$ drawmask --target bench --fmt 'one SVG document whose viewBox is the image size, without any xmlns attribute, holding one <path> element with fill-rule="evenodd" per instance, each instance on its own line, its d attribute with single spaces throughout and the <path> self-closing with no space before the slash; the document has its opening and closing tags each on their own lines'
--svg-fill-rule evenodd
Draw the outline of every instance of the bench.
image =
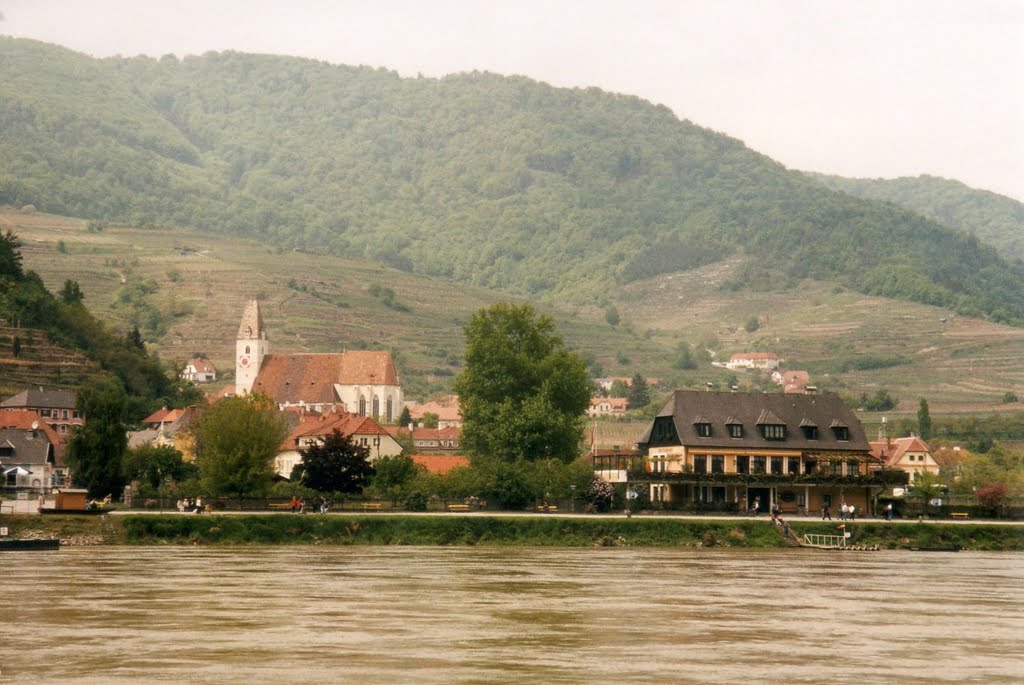
<svg viewBox="0 0 1024 685">
<path fill-rule="evenodd" d="M 555 505 L 537 505 L 537 511 L 540 512 L 554 513 L 558 511 L 558 507 Z"/>
<path fill-rule="evenodd" d="M 952 518 L 959 519 L 969 519 L 969 512 L 952 512 L 950 515 Z"/>
<path fill-rule="evenodd" d="M 362 511 L 380 511 L 382 506 L 380 502 L 365 502 L 361 504 Z"/>
<path fill-rule="evenodd" d="M 453 512 L 466 512 L 471 511 L 470 505 L 466 504 L 449 504 L 447 507 L 448 511 Z"/>
<path fill-rule="evenodd" d="M 273 510 L 275 509 L 286 510 L 290 510 L 292 506 L 291 503 L 268 503 L 268 508 Z"/>
</svg>

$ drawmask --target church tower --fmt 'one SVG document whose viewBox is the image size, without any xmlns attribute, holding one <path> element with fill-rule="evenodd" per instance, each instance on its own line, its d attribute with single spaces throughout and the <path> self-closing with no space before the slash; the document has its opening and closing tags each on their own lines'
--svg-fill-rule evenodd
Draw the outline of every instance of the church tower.
<svg viewBox="0 0 1024 685">
<path fill-rule="evenodd" d="M 268 344 L 266 332 L 257 300 L 250 300 L 246 306 L 238 333 L 236 344 L 236 365 L 235 376 L 236 394 L 241 395 L 248 394 L 252 388 L 263 361 L 268 351 Z"/>
</svg>

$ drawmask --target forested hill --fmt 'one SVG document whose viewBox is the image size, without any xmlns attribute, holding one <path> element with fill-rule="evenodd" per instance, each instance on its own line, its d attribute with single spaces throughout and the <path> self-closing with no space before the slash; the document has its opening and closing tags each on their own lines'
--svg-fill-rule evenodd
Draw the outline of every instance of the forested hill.
<svg viewBox="0 0 1024 685">
<path fill-rule="evenodd" d="M 987 191 L 970 188 L 961 182 L 927 175 L 889 179 L 856 179 L 810 173 L 809 175 L 834 189 L 862 198 L 892 202 L 947 226 L 963 229 L 975 235 L 981 240 L 996 247 L 1004 256 L 1011 259 L 1024 258 L 1024 204 L 1008 197 Z"/>
<path fill-rule="evenodd" d="M 255 237 L 278 245 L 383 260 L 399 268 L 535 297 L 580 300 L 599 296 L 610 284 L 686 269 L 742 251 L 772 277 L 832 279 L 865 292 L 907 298 L 1020 324 L 1024 321 L 1024 272 L 975 239 L 903 209 L 838 193 L 743 146 L 741 142 L 677 119 L 667 108 L 594 89 L 557 89 L 528 79 L 473 73 L 438 79 L 403 79 L 386 70 L 344 67 L 295 58 L 218 53 L 178 60 L 171 57 L 96 60 L 56 46 L 0 37 L 0 202 L 100 220 L 196 227 Z"/>
</svg>

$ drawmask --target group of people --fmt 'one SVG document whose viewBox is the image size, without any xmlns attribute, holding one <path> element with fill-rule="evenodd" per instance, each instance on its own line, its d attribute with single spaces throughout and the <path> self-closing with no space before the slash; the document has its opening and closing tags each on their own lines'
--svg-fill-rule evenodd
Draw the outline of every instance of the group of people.
<svg viewBox="0 0 1024 685">
<path fill-rule="evenodd" d="M 848 520 L 852 521 L 855 520 L 856 514 L 856 506 L 852 504 L 848 505 L 843 501 L 842 501 L 839 508 L 839 514 L 840 520 L 846 521 Z M 832 520 L 831 511 L 829 506 L 827 503 L 822 505 L 821 516 L 821 520 Z"/>
<path fill-rule="evenodd" d="M 204 513 L 206 505 L 205 506 L 200 496 L 195 498 L 184 498 L 177 501 L 177 508 L 180 513 L 193 512 L 199 514 Z"/>
<path fill-rule="evenodd" d="M 307 514 L 305 498 L 293 496 L 291 500 L 291 511 L 295 513 Z M 330 504 L 323 496 L 318 496 L 314 501 L 313 505 L 316 512 L 322 514 L 326 514 L 329 510 Z"/>
<path fill-rule="evenodd" d="M 773 502 L 770 509 L 772 523 L 781 527 L 784 538 L 789 539 L 791 531 L 790 530 L 789 525 L 783 518 L 781 514 L 781 509 L 778 502 Z"/>
</svg>

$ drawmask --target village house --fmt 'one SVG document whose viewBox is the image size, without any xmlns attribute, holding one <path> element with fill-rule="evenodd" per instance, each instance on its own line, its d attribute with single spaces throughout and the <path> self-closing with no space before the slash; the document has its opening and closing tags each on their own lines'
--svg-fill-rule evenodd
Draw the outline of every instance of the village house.
<svg viewBox="0 0 1024 685">
<path fill-rule="evenodd" d="M 58 433 L 40 418 L 36 412 L 11 410 L 0 412 L 0 473 L 3 479 L 0 483 L 0 487 L 7 491 L 48 493 L 57 487 L 64 487 L 70 483 L 71 472 L 64 460 L 64 442 Z"/>
<path fill-rule="evenodd" d="M 734 354 L 730 357 L 729 361 L 725 363 L 725 367 L 731 370 L 751 369 L 768 370 L 775 370 L 780 366 L 781 360 L 775 353 L 769 353 L 749 352 Z"/>
<path fill-rule="evenodd" d="M 193 431 L 200 418 L 200 410 L 193 405 L 182 409 L 169 409 L 163 407 L 141 421 L 146 426 L 144 430 L 128 432 L 128 442 L 130 449 L 145 445 L 162 446 L 171 446 L 180 452 L 184 461 L 190 462 L 195 460 L 195 443 Z"/>
<path fill-rule="evenodd" d="M 870 442 L 871 453 L 883 463 L 886 468 L 897 469 L 907 473 L 911 484 L 915 481 L 920 473 L 939 474 L 940 464 L 934 459 L 926 442 L 916 436 L 912 435 L 908 437 L 884 439 Z"/>
<path fill-rule="evenodd" d="M 772 372 L 771 377 L 772 381 L 776 384 L 782 386 L 784 393 L 791 393 L 798 394 L 806 392 L 809 382 L 809 372 L 801 370 L 784 370 L 780 368 Z"/>
<path fill-rule="evenodd" d="M 242 318 L 236 342 L 236 367 L 235 390 L 240 396 L 253 391 L 267 395 L 282 409 L 289 407 L 303 407 L 317 412 L 340 411 L 370 417 L 390 423 L 396 419 L 402 407 L 402 388 L 390 353 L 386 351 L 346 351 L 339 353 L 301 354 L 270 354 L 268 339 L 258 301 L 252 300 L 247 305 Z"/>
<path fill-rule="evenodd" d="M 388 431 L 371 418 L 347 413 L 334 411 L 323 414 L 310 413 L 301 415 L 297 426 L 293 429 L 282 443 L 274 460 L 274 470 L 280 478 L 290 479 L 294 467 L 302 461 L 300 450 L 316 444 L 323 444 L 328 436 L 337 430 L 343 437 L 349 437 L 355 444 L 365 447 L 369 450 L 369 462 L 382 457 L 402 454 L 402 447 Z"/>
<path fill-rule="evenodd" d="M 638 440 L 639 457 L 612 456 L 607 459 L 594 458 L 595 470 L 610 481 L 629 482 L 645 490 L 653 505 L 677 506 L 687 502 L 708 509 L 735 507 L 744 512 L 758 503 L 760 512 L 767 512 L 772 503 L 778 503 L 784 513 L 813 514 L 828 506 L 833 511 L 842 503 L 856 506 L 860 512 L 873 512 L 874 499 L 891 480 L 899 480 L 904 474 L 876 471 L 882 464 L 872 453 L 860 422 L 835 394 L 801 395 L 676 391 Z"/>
<path fill-rule="evenodd" d="M 438 428 L 441 429 L 450 427 L 461 428 L 462 420 L 458 396 L 453 394 L 442 400 L 423 403 L 407 403 L 411 419 L 417 424 L 422 422 L 427 414 L 435 414 L 438 418 Z"/>
<path fill-rule="evenodd" d="M 454 426 L 434 429 L 421 427 L 414 427 L 411 433 L 411 437 L 415 451 L 422 454 L 433 453 L 451 453 L 458 450 L 461 433 L 461 429 Z"/>
<path fill-rule="evenodd" d="M 587 410 L 587 415 L 591 417 L 610 415 L 620 415 L 625 414 L 628 408 L 628 398 L 594 397 L 590 399 L 590 405 Z"/>
<path fill-rule="evenodd" d="M 208 359 L 198 358 L 194 358 L 187 363 L 180 375 L 181 378 L 195 383 L 203 383 L 215 381 L 217 372 L 213 364 Z"/>
<path fill-rule="evenodd" d="M 62 436 L 67 436 L 74 426 L 83 425 L 84 421 L 75 407 L 74 394 L 71 390 L 63 389 L 48 389 L 41 387 L 34 387 L 16 394 L 0 402 L 0 410 L 14 410 L 31 411 L 37 413 L 42 420 Z"/>
</svg>

